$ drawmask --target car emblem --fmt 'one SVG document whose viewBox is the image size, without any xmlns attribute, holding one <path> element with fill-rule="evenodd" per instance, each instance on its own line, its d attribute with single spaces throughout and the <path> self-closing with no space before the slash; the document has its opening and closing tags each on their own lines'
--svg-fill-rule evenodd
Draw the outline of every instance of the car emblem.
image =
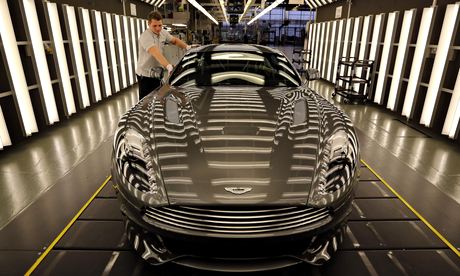
<svg viewBox="0 0 460 276">
<path fill-rule="evenodd" d="M 225 187 L 225 190 L 229 192 L 234 194 L 239 195 L 246 193 L 252 190 L 252 188 L 248 187 Z"/>
</svg>

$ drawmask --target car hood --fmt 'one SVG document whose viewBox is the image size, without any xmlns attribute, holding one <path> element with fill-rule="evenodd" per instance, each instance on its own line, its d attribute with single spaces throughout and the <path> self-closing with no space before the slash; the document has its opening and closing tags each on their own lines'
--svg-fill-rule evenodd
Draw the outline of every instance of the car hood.
<svg viewBox="0 0 460 276">
<path fill-rule="evenodd" d="M 132 141 L 129 151 L 142 158 L 142 162 L 127 162 L 135 166 L 129 171 L 141 173 L 137 177 L 152 186 L 153 181 L 165 188 L 169 204 L 203 204 L 207 205 L 220 204 L 270 204 L 290 205 L 307 204 L 313 180 L 317 180 L 318 161 L 328 137 L 335 131 L 337 127 L 348 129 L 346 116 L 313 91 L 305 88 L 273 88 L 235 87 L 177 88 L 165 86 L 158 91 L 144 98 L 121 118 L 115 135 L 114 152 L 118 151 L 124 136 L 129 138 L 125 141 Z M 117 169 L 127 173 L 125 166 Z"/>
<path fill-rule="evenodd" d="M 306 204 L 315 170 L 320 146 L 319 107 L 316 94 L 304 88 L 231 87 L 179 88 L 164 86 L 160 91 L 145 98 L 133 112 L 149 112 L 150 128 L 141 135 L 149 137 L 148 142 L 154 153 L 161 172 L 158 181 L 164 184 L 170 204 Z"/>
</svg>

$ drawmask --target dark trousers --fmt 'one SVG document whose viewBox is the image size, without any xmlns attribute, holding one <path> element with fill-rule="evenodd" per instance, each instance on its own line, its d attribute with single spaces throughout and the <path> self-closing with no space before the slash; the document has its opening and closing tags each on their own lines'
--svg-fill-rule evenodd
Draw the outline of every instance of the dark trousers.
<svg viewBox="0 0 460 276">
<path fill-rule="evenodd" d="M 136 75 L 138 80 L 139 88 L 139 100 L 141 99 L 160 86 L 161 82 L 161 80 L 156 78 L 152 78 L 143 76 Z"/>
</svg>

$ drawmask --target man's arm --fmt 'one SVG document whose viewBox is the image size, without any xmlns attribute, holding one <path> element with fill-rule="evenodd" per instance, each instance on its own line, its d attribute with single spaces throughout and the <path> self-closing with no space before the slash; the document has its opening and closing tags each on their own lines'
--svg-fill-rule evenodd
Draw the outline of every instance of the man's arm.
<svg viewBox="0 0 460 276">
<path fill-rule="evenodd" d="M 149 48 L 148 51 L 165 69 L 169 63 L 170 64 L 166 58 L 163 55 L 158 48 L 159 47 L 153 46 Z"/>
<path fill-rule="evenodd" d="M 175 45 L 180 48 L 185 49 L 189 49 L 188 45 L 183 41 L 180 39 L 176 37 L 173 37 L 171 41 L 171 43 Z"/>
</svg>

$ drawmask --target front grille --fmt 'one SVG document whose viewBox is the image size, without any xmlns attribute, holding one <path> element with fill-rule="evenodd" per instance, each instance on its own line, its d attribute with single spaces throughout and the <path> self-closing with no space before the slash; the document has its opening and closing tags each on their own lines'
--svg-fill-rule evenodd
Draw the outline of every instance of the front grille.
<svg viewBox="0 0 460 276">
<path fill-rule="evenodd" d="M 170 207 L 150 208 L 146 208 L 145 221 L 162 228 L 166 227 L 173 231 L 191 234 L 204 234 L 212 236 L 223 236 L 230 235 L 244 237 L 242 236 L 260 235 L 264 236 L 281 234 L 285 231 L 292 233 L 311 230 L 325 224 L 331 220 L 331 216 L 326 208 L 310 208 L 302 206 L 286 207 L 266 207 L 255 208 L 254 206 L 248 207 L 240 207 L 224 206 L 220 207 L 188 206 L 168 206 Z"/>
</svg>

